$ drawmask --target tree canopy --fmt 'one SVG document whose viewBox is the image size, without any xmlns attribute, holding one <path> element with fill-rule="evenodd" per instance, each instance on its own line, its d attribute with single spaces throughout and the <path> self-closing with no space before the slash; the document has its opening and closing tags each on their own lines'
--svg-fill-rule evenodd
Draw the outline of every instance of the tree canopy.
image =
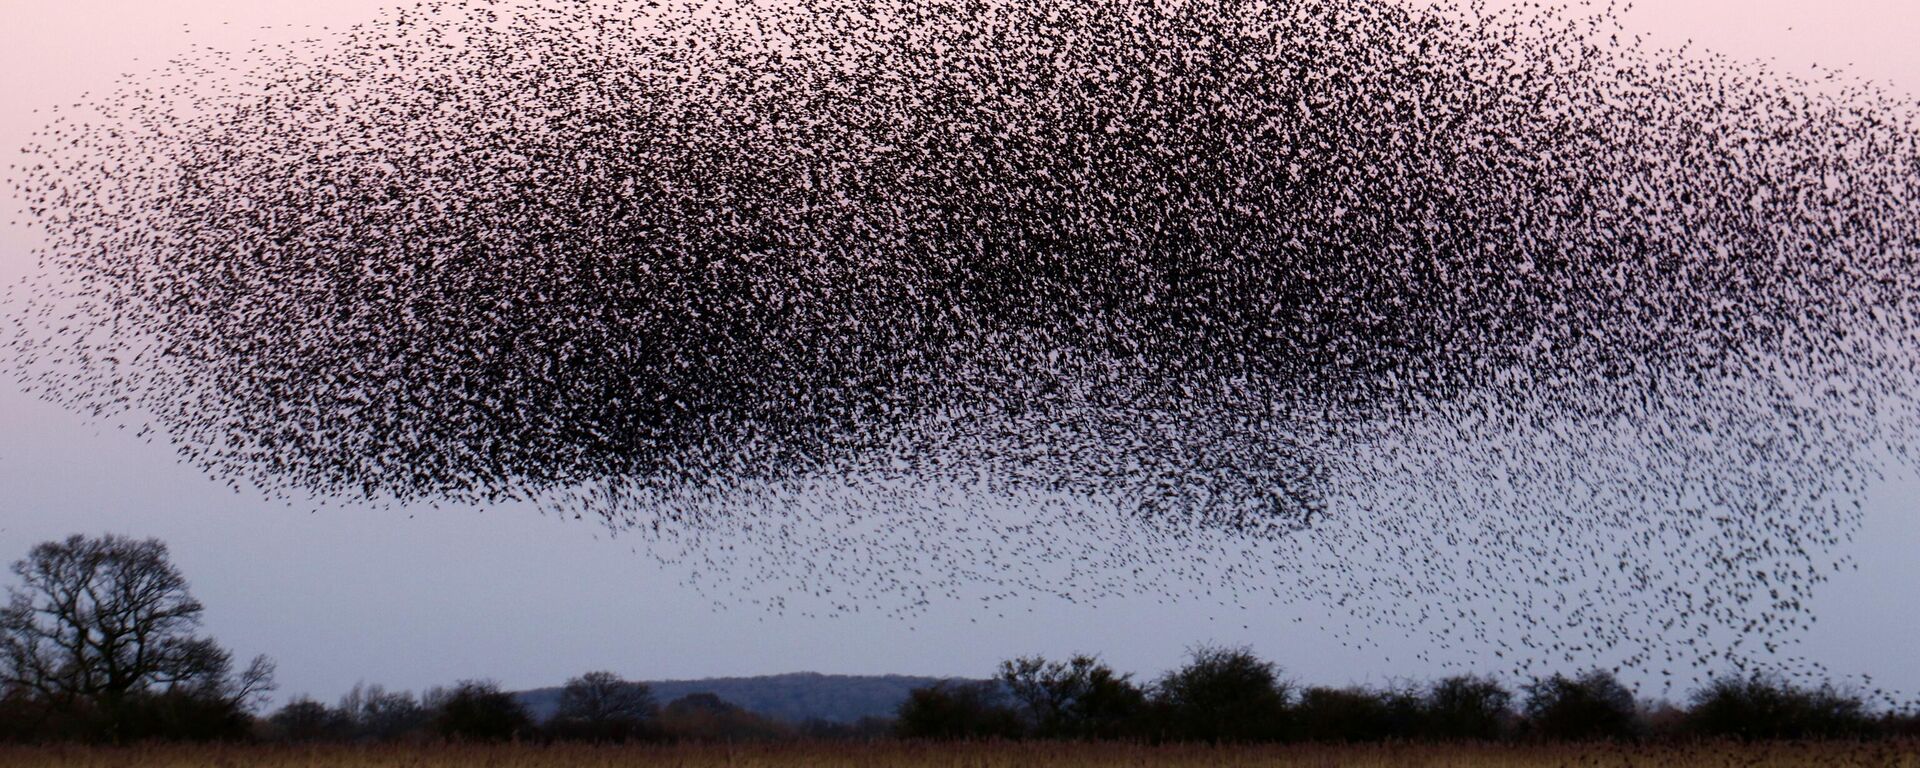
<svg viewBox="0 0 1920 768">
<path fill-rule="evenodd" d="M 231 653 L 199 633 L 205 608 L 190 592 L 185 578 L 169 559 L 167 545 L 156 539 L 137 540 L 109 534 L 101 537 L 74 536 L 36 546 L 10 569 L 21 583 L 8 588 L 8 602 L 0 611 L 0 684 L 23 692 L 38 705 L 40 716 L 115 741 L 137 736 L 136 724 L 153 718 L 140 710 L 160 702 L 191 702 L 227 710 L 247 710 L 272 688 L 273 663 L 261 655 L 236 675 Z"/>
</svg>

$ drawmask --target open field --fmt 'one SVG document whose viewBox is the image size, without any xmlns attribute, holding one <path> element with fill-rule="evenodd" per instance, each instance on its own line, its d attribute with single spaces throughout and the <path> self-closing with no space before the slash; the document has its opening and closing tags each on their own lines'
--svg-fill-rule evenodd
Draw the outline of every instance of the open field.
<svg viewBox="0 0 1920 768">
<path fill-rule="evenodd" d="M 950 768 L 1142 766 L 1321 768 L 1531 768 L 1562 765 L 1585 768 L 1719 766 L 1750 768 L 1786 768 L 1800 766 L 1857 766 L 1877 768 L 1920 768 L 1920 742 L 1838 743 L 1708 744 L 1677 746 L 1462 745 L 1197 747 L 1193 746 L 1151 747 L 1117 744 L 1008 743 L 991 744 L 873 744 L 699 745 L 616 747 L 565 746 L 379 746 L 375 747 L 223 746 L 163 746 L 122 749 L 72 747 L 0 748 L 0 764 L 12 768 L 187 768 L 191 766 L 283 768 L 610 768 L 614 766 L 657 766 L 661 768 L 800 768 L 855 767 Z"/>
</svg>

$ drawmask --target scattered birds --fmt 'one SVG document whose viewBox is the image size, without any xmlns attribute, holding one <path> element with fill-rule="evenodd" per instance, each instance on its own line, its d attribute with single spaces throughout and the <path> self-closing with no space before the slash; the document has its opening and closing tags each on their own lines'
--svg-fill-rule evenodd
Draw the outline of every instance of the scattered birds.
<svg viewBox="0 0 1920 768">
<path fill-rule="evenodd" d="M 1842 565 L 1864 488 L 1903 464 L 1912 433 L 1920 148 L 1913 107 L 1865 82 L 1805 79 L 1705 53 L 1648 48 L 1610 16 L 1371 0 L 793 0 L 630 3 L 425 0 L 352 28 L 234 53 L 202 48 L 53 117 L 9 168 L 24 218 L 45 233 L 41 274 L 15 290 L 10 354 L 30 390 L 90 416 L 138 424 L 234 488 L 396 502 L 473 503 L 531 500 L 641 538 L 654 556 L 691 564 L 696 582 L 770 611 L 922 613 L 933 605 L 1150 595 L 1177 600 L 1314 602 L 1336 611 L 1357 648 L 1395 627 L 1523 669 L 1574 658 L 1680 674 L 1765 664 L 1818 673 L 1780 651 L 1810 621 L 1811 590 Z"/>
</svg>

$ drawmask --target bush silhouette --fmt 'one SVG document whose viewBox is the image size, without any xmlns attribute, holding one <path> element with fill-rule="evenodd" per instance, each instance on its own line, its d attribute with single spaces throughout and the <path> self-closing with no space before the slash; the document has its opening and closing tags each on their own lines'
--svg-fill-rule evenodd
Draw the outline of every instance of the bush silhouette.
<svg viewBox="0 0 1920 768">
<path fill-rule="evenodd" d="M 268 721 L 274 730 L 274 735 L 283 740 L 297 742 L 315 742 L 344 740 L 352 737 L 355 723 L 345 711 L 332 708 L 310 698 L 301 697 L 290 702 L 270 717 Z"/>
<path fill-rule="evenodd" d="M 1362 688 L 1339 689 L 1315 687 L 1306 690 L 1293 710 L 1292 718 L 1301 739 L 1318 742 L 1372 742 L 1407 738 L 1418 731 L 1422 717 L 1421 700 L 1412 694 L 1395 691 L 1375 691 Z"/>
<path fill-rule="evenodd" d="M 662 709 L 659 718 L 659 726 L 662 733 L 669 738 L 698 741 L 724 741 L 728 742 L 776 740 L 791 737 L 794 732 L 792 727 L 746 710 L 711 693 L 692 693 L 671 702 Z"/>
<path fill-rule="evenodd" d="M 1043 738 L 1118 738 L 1137 730 L 1146 708 L 1146 693 L 1132 683 L 1129 675 L 1121 674 L 1092 656 L 1078 655 L 1065 662 L 1051 662 L 1039 657 L 1013 659 L 1002 663 L 998 680 L 1020 706 L 1026 724 L 1033 734 Z"/>
<path fill-rule="evenodd" d="M 507 741 L 530 731 L 531 718 L 521 704 L 510 694 L 503 691 L 492 681 L 461 681 L 444 699 L 435 718 L 435 728 L 443 737 L 461 741 Z"/>
<path fill-rule="evenodd" d="M 1267 741 L 1283 738 L 1287 731 L 1288 687 L 1280 681 L 1276 667 L 1243 648 L 1202 647 L 1193 651 L 1187 665 L 1166 675 L 1157 686 L 1155 704 L 1163 719 L 1163 733 L 1167 738 L 1215 743 Z"/>
<path fill-rule="evenodd" d="M 354 740 L 388 742 L 427 738 L 435 728 L 436 708 L 450 695 L 443 689 L 431 689 L 426 693 L 432 701 L 431 707 L 424 704 L 408 691 L 387 691 L 383 686 L 356 684 L 340 701 L 337 710 L 350 722 Z"/>
<path fill-rule="evenodd" d="M 1631 738 L 1637 734 L 1635 697 L 1609 672 L 1596 670 L 1571 678 L 1558 674 L 1533 681 L 1526 688 L 1527 698 L 1525 715 L 1528 728 L 1535 736 L 1559 740 L 1610 740 Z"/>
<path fill-rule="evenodd" d="M 1005 703 L 1005 694 L 997 684 L 986 682 L 949 682 L 913 689 L 898 711 L 897 734 L 907 738 L 943 740 L 979 740 L 1019 737 L 1024 730 L 1018 713 Z"/>
<path fill-rule="evenodd" d="M 253 719 L 244 708 L 224 698 L 178 689 L 135 696 L 123 706 L 121 726 L 123 738 L 130 742 L 162 740 L 187 741 L 239 741 L 251 737 Z"/>
<path fill-rule="evenodd" d="M 1872 724 L 1859 698 L 1844 695 L 1828 687 L 1813 689 L 1799 688 L 1778 679 L 1757 674 L 1752 676 L 1715 678 L 1694 694 L 1687 722 L 1691 730 L 1701 735 L 1748 740 L 1757 739 L 1792 739 L 1856 737 L 1868 731 Z"/>
<path fill-rule="evenodd" d="M 1470 676 L 1452 676 L 1434 683 L 1427 692 L 1424 703 L 1423 736 L 1442 741 L 1481 741 L 1499 738 L 1513 716 L 1511 709 L 1512 694 L 1494 680 Z"/>
<path fill-rule="evenodd" d="M 628 681 L 610 672 L 591 672 L 569 680 L 563 689 L 556 713 L 546 725 L 548 734 L 558 739 L 606 742 L 622 742 L 646 736 L 657 717 L 657 709 L 649 687 L 642 683 Z"/>
</svg>

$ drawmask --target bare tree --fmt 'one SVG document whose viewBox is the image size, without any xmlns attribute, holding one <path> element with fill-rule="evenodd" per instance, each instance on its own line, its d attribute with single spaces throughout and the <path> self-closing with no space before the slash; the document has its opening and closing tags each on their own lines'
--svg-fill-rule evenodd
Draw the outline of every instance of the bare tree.
<svg viewBox="0 0 1920 768">
<path fill-rule="evenodd" d="M 378 684 L 356 683 L 340 700 L 336 710 L 346 722 L 356 740 L 387 741 L 399 740 L 428 727 L 434 711 L 445 701 L 447 694 L 441 687 L 428 689 L 424 701 L 417 699 L 411 691 L 390 691 Z"/>
<path fill-rule="evenodd" d="M 569 680 L 563 689 L 553 724 L 555 732 L 564 736 L 608 740 L 624 740 L 638 735 L 655 713 L 655 703 L 648 686 L 642 683 L 627 681 L 612 672 L 597 671 Z"/>
<path fill-rule="evenodd" d="M 149 693 L 172 693 L 219 701 L 236 708 L 251 708 L 272 688 L 273 664 L 260 656 L 236 677 L 232 672 L 232 656 L 209 639 L 196 635 L 204 608 L 189 592 L 186 580 L 169 561 L 166 545 L 155 539 L 141 541 L 110 535 L 94 538 L 75 535 L 63 541 L 40 544 L 10 569 L 22 582 L 8 589 L 8 602 L 0 611 L 0 684 L 27 691 L 53 712 L 88 713 L 102 720 L 108 739 L 122 738 L 132 698 Z"/>
<path fill-rule="evenodd" d="M 1049 661 L 1040 657 L 1024 657 L 1003 661 L 997 678 L 1015 700 L 1019 702 L 1035 735 L 1045 738 L 1092 738 L 1116 736 L 1141 716 L 1146 704 L 1145 692 L 1131 682 L 1130 676 L 1118 673 L 1095 657 L 1080 653 L 1067 661 Z"/>
</svg>

